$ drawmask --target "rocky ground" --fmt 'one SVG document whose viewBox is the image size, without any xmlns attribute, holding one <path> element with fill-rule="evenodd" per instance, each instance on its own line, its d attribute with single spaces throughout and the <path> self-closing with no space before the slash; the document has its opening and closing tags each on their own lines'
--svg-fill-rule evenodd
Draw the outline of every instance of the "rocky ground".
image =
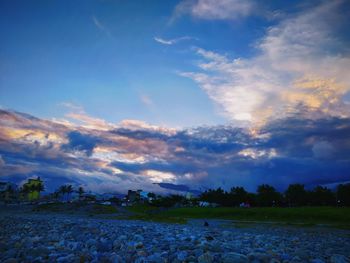
<svg viewBox="0 0 350 263">
<path fill-rule="evenodd" d="M 240 228 L 222 227 L 209 223 L 209 227 L 205 227 L 201 224 L 176 225 L 137 221 L 86 218 L 47 214 L 0 214 L 0 262 L 147 262 L 276 262 L 312 262 L 316 263 L 327 262 L 341 263 L 349 262 L 350 250 L 350 231 L 325 228 L 314 228 L 263 226 L 253 226 Z"/>
</svg>

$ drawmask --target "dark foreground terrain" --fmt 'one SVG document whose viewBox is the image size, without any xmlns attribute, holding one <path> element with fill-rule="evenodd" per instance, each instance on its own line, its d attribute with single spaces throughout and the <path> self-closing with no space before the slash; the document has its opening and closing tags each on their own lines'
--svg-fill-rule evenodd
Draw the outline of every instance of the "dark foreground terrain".
<svg viewBox="0 0 350 263">
<path fill-rule="evenodd" d="M 203 227 L 203 220 L 190 221 L 186 224 L 170 224 L 130 220 L 107 219 L 84 216 L 47 213 L 17 213 L 2 210 L 0 214 L 0 262 L 149 262 L 276 262 L 312 262 L 316 263 L 327 262 L 341 263 L 349 262 L 350 250 L 350 231 L 323 227 L 302 227 L 280 226 L 265 224 L 261 225 L 257 224 L 242 227 L 222 226 L 216 221 L 209 221 L 209 227 Z"/>
</svg>

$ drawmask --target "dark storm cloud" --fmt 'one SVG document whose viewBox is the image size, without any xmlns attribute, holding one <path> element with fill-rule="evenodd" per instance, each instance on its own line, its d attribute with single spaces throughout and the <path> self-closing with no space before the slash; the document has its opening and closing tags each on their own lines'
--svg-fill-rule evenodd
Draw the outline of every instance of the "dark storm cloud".
<svg viewBox="0 0 350 263">
<path fill-rule="evenodd" d="M 337 159 L 349 159 L 350 153 L 350 118 L 335 118 L 318 119 L 314 120 L 308 119 L 290 118 L 279 120 L 269 124 L 262 129 L 262 133 L 270 133 L 271 135 L 269 139 L 258 146 L 263 148 L 272 147 L 278 149 L 282 153 L 289 157 L 297 157 L 301 158 L 306 157 L 314 157 L 313 147 L 320 142 L 326 142 L 334 147 L 334 150 L 331 157 Z"/>
<path fill-rule="evenodd" d="M 66 150 L 77 151 L 82 151 L 86 153 L 89 157 L 91 155 L 93 151 L 100 139 L 94 136 L 83 134 L 78 131 L 72 131 L 67 134 L 67 137 L 69 141 L 69 143 L 62 146 L 62 149 Z"/>
<path fill-rule="evenodd" d="M 109 131 L 85 129 L 81 127 L 71 127 L 42 120 L 22 114 L 2 111 L 0 121 L 3 128 L 0 132 L 0 154 L 4 162 L 0 174 L 2 178 L 17 178 L 39 175 L 55 184 L 60 181 L 73 181 L 77 184 L 89 185 L 98 191 L 100 184 L 123 192 L 125 187 L 135 188 L 153 189 L 153 182 L 147 175 L 159 174 L 161 183 L 170 183 L 174 185 L 184 185 L 190 189 L 203 189 L 217 187 L 229 188 L 236 185 L 244 186 L 253 192 L 258 184 L 269 183 L 282 190 L 290 183 L 304 183 L 308 188 L 315 185 L 350 181 L 350 120 L 346 118 L 331 118 L 309 119 L 295 116 L 268 123 L 254 134 L 247 129 L 224 126 L 205 127 L 167 132 L 163 130 L 117 128 Z M 165 180 L 161 178 L 163 172 Z"/>
</svg>

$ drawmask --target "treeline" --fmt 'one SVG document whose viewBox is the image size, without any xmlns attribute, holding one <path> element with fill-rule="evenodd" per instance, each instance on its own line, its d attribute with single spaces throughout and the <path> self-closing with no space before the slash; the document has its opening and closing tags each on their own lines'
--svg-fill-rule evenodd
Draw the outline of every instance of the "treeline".
<svg viewBox="0 0 350 263">
<path fill-rule="evenodd" d="M 335 191 L 323 186 L 317 186 L 311 190 L 306 190 L 303 184 L 290 184 L 286 191 L 282 193 L 277 191 L 274 187 L 266 184 L 259 185 L 257 189 L 256 193 L 249 193 L 242 187 L 232 187 L 229 191 L 225 191 L 221 188 L 208 190 L 204 192 L 199 196 L 199 200 L 217 204 L 223 206 L 239 206 L 243 204 L 254 206 L 268 207 L 275 206 L 350 206 L 350 183 L 346 184 L 339 184 Z"/>
</svg>

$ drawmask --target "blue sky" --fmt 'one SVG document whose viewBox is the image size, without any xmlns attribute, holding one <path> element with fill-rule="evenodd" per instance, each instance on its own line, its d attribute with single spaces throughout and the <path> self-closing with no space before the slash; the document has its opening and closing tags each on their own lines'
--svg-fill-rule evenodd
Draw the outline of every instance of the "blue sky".
<svg viewBox="0 0 350 263">
<path fill-rule="evenodd" d="M 194 24 L 189 28 L 182 25 L 168 25 L 175 4 L 169 2 L 165 6 L 164 1 L 153 1 L 147 4 L 142 1 L 133 2 L 117 1 L 91 1 L 83 5 L 79 2 L 63 1 L 37 1 L 33 2 L 23 1 L 2 2 L 0 32 L 3 40 L 1 46 L 2 75 L 1 82 L 1 106 L 8 108 L 13 108 L 47 118 L 63 115 L 63 109 L 59 106 L 63 102 L 70 102 L 83 106 L 89 114 L 106 119 L 112 122 L 117 122 L 125 118 L 140 119 L 154 123 L 176 126 L 190 126 L 198 124 L 224 122 L 215 112 L 214 105 L 200 89 L 193 83 L 176 74 L 177 71 L 192 68 L 190 46 L 197 44 L 198 40 L 190 40 L 180 44 L 175 48 L 164 46 L 153 40 L 157 36 L 171 38 L 194 34 L 204 42 L 217 33 Z M 147 97 L 153 104 L 153 108 L 143 102 L 142 97 Z M 229 26 L 220 27 L 220 32 L 229 31 Z"/>
<path fill-rule="evenodd" d="M 136 180 L 149 187 L 151 182 L 184 183 L 195 188 L 236 182 L 254 188 L 260 181 L 277 182 L 279 186 L 302 179 L 305 174 L 331 170 L 340 172 L 334 181 L 329 174 L 318 180 L 305 180 L 306 184 L 325 183 L 350 180 L 349 174 L 343 172 L 350 167 L 347 148 L 349 137 L 343 133 L 336 139 L 331 130 L 347 127 L 350 114 L 350 79 L 349 26 L 350 6 L 348 1 L 281 1 L 229 0 L 127 1 L 107 0 L 85 1 L 15 1 L 0 1 L 0 107 L 4 110 L 1 121 L 3 127 L 0 164 L 6 166 L 1 175 L 10 178 L 13 165 L 19 170 L 12 177 L 20 178 L 37 174 L 55 174 L 60 167 L 57 163 L 66 163 L 66 178 L 80 178 L 75 182 L 93 186 L 71 171 L 91 173 L 97 169 L 100 173 L 96 180 L 115 181 L 115 174 L 126 179 L 128 187 Z M 300 131 L 308 130 L 311 121 L 314 134 L 301 134 L 303 144 L 294 149 L 289 143 L 299 136 L 290 124 L 299 119 Z M 276 174 L 283 173 L 284 162 L 296 168 L 292 175 L 275 180 Z M 200 168 L 209 159 L 214 166 Z M 53 157 L 44 161 L 38 152 Z M 90 164 L 86 167 L 77 167 L 82 160 Z M 44 171 L 34 168 L 45 162 Z M 30 147 L 32 154 L 28 157 L 23 155 Z M 135 134 L 148 142 L 143 145 Z M 29 114 L 39 118 L 34 120 L 22 113 Z M 236 129 L 243 129 L 238 140 Z M 283 127 L 289 128 L 281 137 Z M 329 127 L 317 127 L 326 123 Z M 222 163 L 221 158 L 231 161 Z M 249 138 L 243 142 L 241 136 Z"/>
<path fill-rule="evenodd" d="M 140 119 L 151 123 L 182 127 L 222 123 L 226 122 L 216 104 L 193 82 L 180 76 L 177 72 L 188 71 L 194 68 L 198 58 L 192 48 L 199 47 L 232 57 L 249 57 L 258 52 L 253 47 L 265 33 L 267 27 L 277 23 L 273 18 L 277 13 L 294 12 L 300 8 L 296 1 L 287 1 L 282 5 L 272 1 L 259 5 L 259 10 L 253 10 L 251 15 L 236 18 L 233 11 L 232 19 L 202 18 L 185 14 L 176 14 L 176 8 L 182 3 L 174 1 L 89 1 L 83 3 L 78 1 L 1 1 L 0 21 L 1 49 L 1 88 L 0 105 L 5 108 L 12 108 L 46 118 L 63 116 L 65 110 L 60 103 L 69 102 L 82 106 L 89 114 L 113 122 L 118 122 L 124 119 Z M 186 37 L 173 45 L 164 45 L 154 40 L 155 37 L 168 40 Z"/>
</svg>

